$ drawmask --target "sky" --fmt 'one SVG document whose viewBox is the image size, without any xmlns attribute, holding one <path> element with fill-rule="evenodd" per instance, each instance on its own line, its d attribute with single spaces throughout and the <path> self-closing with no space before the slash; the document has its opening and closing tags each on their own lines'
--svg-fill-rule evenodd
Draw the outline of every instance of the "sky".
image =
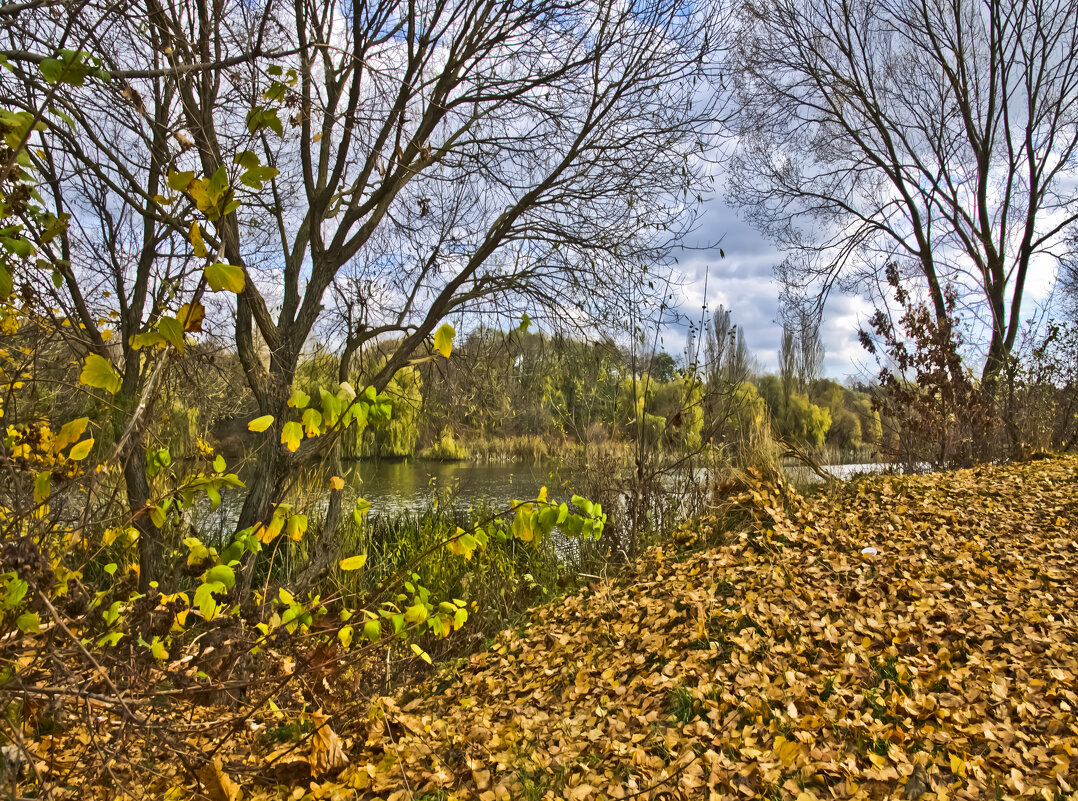
<svg viewBox="0 0 1078 801">
<path fill-rule="evenodd" d="M 685 251 L 678 258 L 680 311 L 699 325 L 702 305 L 706 302 L 710 314 L 721 304 L 732 311 L 732 321 L 744 329 L 747 344 L 765 372 L 777 372 L 777 354 L 781 333 L 778 301 L 780 290 L 774 276 L 774 268 L 782 259 L 782 255 L 717 194 L 708 199 L 698 228 Z M 824 312 L 820 334 L 826 350 L 824 374 L 841 382 L 849 378 L 870 378 L 877 370 L 857 340 L 858 330 L 871 313 L 871 307 L 860 298 L 836 295 L 830 298 Z M 687 325 L 683 322 L 670 325 L 664 334 L 663 348 L 675 355 L 684 350 Z M 703 249 L 706 244 L 718 242 L 717 246 Z"/>
<path fill-rule="evenodd" d="M 777 354 L 781 333 L 779 318 L 779 286 L 774 277 L 774 267 L 782 261 L 782 254 L 717 193 L 707 198 L 697 231 L 687 243 L 689 248 L 678 257 L 680 312 L 698 325 L 701 319 L 701 308 L 705 301 L 710 314 L 721 304 L 732 310 L 732 321 L 744 329 L 747 343 L 764 372 L 777 372 Z M 821 335 L 826 351 L 824 375 L 841 382 L 873 379 L 880 368 L 858 342 L 858 332 L 874 311 L 864 298 L 839 294 L 836 290 L 829 298 L 823 314 Z M 1036 315 L 1050 297 L 1055 277 L 1054 261 L 1042 257 L 1032 263 L 1023 303 L 1023 318 L 1028 319 Z M 671 354 L 680 355 L 684 350 L 688 325 L 683 321 L 668 326 L 663 335 L 662 347 Z M 705 244 L 718 242 L 715 247 L 705 248 Z"/>
</svg>

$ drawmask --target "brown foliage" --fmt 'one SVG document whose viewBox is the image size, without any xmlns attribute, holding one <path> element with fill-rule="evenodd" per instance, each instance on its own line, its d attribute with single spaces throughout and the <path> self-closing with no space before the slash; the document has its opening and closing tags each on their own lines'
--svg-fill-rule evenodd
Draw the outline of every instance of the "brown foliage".
<svg viewBox="0 0 1078 801">
<path fill-rule="evenodd" d="M 687 557 L 674 546 L 649 550 L 626 575 L 534 612 L 529 628 L 501 633 L 494 644 L 405 694 L 375 700 L 366 716 L 345 706 L 332 710 L 336 738 L 323 715 L 297 744 L 274 744 L 265 737 L 275 721 L 299 719 L 299 710 L 260 713 L 222 747 L 221 775 L 243 786 L 245 797 L 445 799 L 768 798 L 1071 798 L 1078 787 L 1078 724 L 1075 719 L 1078 627 L 1078 457 L 922 476 L 891 476 L 861 480 L 806 500 L 787 488 L 756 481 L 738 497 L 738 515 L 702 520 L 681 532 L 680 543 L 696 540 L 711 547 Z M 73 752 L 93 760 L 80 741 L 108 742 L 124 723 L 118 712 L 95 706 L 93 715 L 52 735 L 26 740 L 43 772 Z M 142 754 L 135 748 L 130 759 L 157 759 L 139 789 L 149 797 L 184 798 L 195 784 L 162 754 Z M 191 745 L 216 743 L 220 709 L 174 709 L 176 736 Z M 85 770 L 97 786 L 78 786 L 77 797 L 111 796 L 109 772 Z"/>
</svg>

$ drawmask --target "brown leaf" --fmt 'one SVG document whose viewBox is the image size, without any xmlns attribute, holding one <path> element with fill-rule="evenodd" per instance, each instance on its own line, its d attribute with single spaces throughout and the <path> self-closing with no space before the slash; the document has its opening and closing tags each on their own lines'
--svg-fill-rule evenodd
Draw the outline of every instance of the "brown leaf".
<svg viewBox="0 0 1078 801">
<path fill-rule="evenodd" d="M 223 770 L 221 759 L 215 759 L 203 766 L 198 772 L 198 777 L 204 789 L 206 797 L 213 801 L 239 801 L 242 797 L 242 790 Z"/>
<path fill-rule="evenodd" d="M 315 727 L 315 731 L 311 739 L 310 759 L 311 773 L 316 777 L 339 770 L 349 763 L 339 737 L 329 726 L 329 717 L 319 712 L 315 712 L 312 717 Z"/>
</svg>

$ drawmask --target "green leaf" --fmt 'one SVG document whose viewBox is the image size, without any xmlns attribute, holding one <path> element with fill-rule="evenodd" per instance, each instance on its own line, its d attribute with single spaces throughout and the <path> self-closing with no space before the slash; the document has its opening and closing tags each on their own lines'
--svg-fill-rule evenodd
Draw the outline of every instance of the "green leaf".
<svg viewBox="0 0 1078 801">
<path fill-rule="evenodd" d="M 259 156 L 254 151 L 246 150 L 236 154 L 233 159 L 233 163 L 242 167 L 246 170 L 248 170 L 259 166 L 261 162 Z"/>
<path fill-rule="evenodd" d="M 453 343 L 453 339 L 455 335 L 455 330 L 449 323 L 445 323 L 435 332 L 434 339 L 434 347 L 443 357 L 448 358 L 452 351 Z"/>
<path fill-rule="evenodd" d="M 270 180 L 278 175 L 279 171 L 275 168 L 268 166 L 257 166 L 247 170 L 240 175 L 240 181 L 247 186 L 257 190 L 261 190 L 265 181 Z"/>
<path fill-rule="evenodd" d="M 94 443 L 94 438 L 90 437 L 81 441 L 72 447 L 69 453 L 69 458 L 73 461 L 80 461 L 84 459 L 89 455 Z"/>
<path fill-rule="evenodd" d="M 149 331 L 133 335 L 130 339 L 131 348 L 137 351 L 146 347 L 151 347 L 159 345 L 163 347 L 167 342 L 164 336 L 158 331 Z"/>
<path fill-rule="evenodd" d="M 205 271 L 207 281 L 212 291 L 226 290 L 238 294 L 243 291 L 245 284 L 245 275 L 242 267 L 221 263 L 215 263 L 208 266 Z"/>
<path fill-rule="evenodd" d="M 263 432 L 271 426 L 274 420 L 274 415 L 264 415 L 250 421 L 248 424 L 248 430 L 255 432 Z"/>
<path fill-rule="evenodd" d="M 209 570 L 205 575 L 205 582 L 218 582 L 225 586 L 227 589 L 231 589 L 235 584 L 236 579 L 233 568 L 227 565 L 217 565 Z"/>
<path fill-rule="evenodd" d="M 196 589 L 194 597 L 194 601 L 204 619 L 208 621 L 214 619 L 218 605 L 213 593 L 219 593 L 223 594 L 226 590 L 225 586 L 219 582 L 205 582 Z"/>
<path fill-rule="evenodd" d="M 35 504 L 41 504 L 48 499 L 50 492 L 52 471 L 40 471 L 35 478 L 34 491 L 33 495 Z"/>
<path fill-rule="evenodd" d="M 378 642 L 381 638 L 381 628 L 380 621 L 376 620 L 367 620 L 363 627 L 363 634 L 364 638 L 371 642 Z"/>
<path fill-rule="evenodd" d="M 421 623 L 427 619 L 428 615 L 428 609 L 422 604 L 416 604 L 404 609 L 404 615 L 405 621 L 412 624 Z"/>
<path fill-rule="evenodd" d="M 227 465 L 225 460 L 222 455 L 218 454 L 215 458 L 213 465 L 215 472 L 222 473 L 226 469 Z"/>
<path fill-rule="evenodd" d="M 421 647 L 414 643 L 411 643 L 410 646 L 413 652 L 422 659 L 429 664 L 432 664 L 432 660 L 428 653 L 424 651 Z"/>
<path fill-rule="evenodd" d="M 310 400 L 310 396 L 305 393 L 299 388 L 295 388 L 292 393 L 287 403 L 288 406 L 300 409 L 306 408 Z"/>
<path fill-rule="evenodd" d="M 247 128 L 250 133 L 255 133 L 261 129 L 268 128 L 276 133 L 279 137 L 283 137 L 283 124 L 279 117 L 276 109 L 261 107 L 256 107 L 249 110 L 246 117 L 246 124 Z"/>
<path fill-rule="evenodd" d="M 196 174 L 192 171 L 171 171 L 168 176 L 168 186 L 175 191 L 186 191 L 193 181 Z"/>
<path fill-rule="evenodd" d="M 40 619 L 38 613 L 34 612 L 26 612 L 16 618 L 16 624 L 19 630 L 25 633 L 37 633 L 40 629 Z"/>
<path fill-rule="evenodd" d="M 59 59 L 45 59 L 40 62 L 39 67 L 41 73 L 47 82 L 52 83 L 58 82 L 64 73 L 64 63 Z"/>
<path fill-rule="evenodd" d="M 589 516 L 593 515 L 594 511 L 594 505 L 589 500 L 578 495 L 573 495 L 571 499 L 572 503 L 579 508 L 584 511 L 585 514 Z"/>
<path fill-rule="evenodd" d="M 85 385 L 97 388 L 103 389 L 111 394 L 118 392 L 122 384 L 121 378 L 108 360 L 97 354 L 91 354 L 87 355 L 80 377 L 80 382 Z"/>
<path fill-rule="evenodd" d="M 0 299 L 5 299 L 11 296 L 13 289 L 13 277 L 11 272 L 6 263 L 0 263 Z"/>
<path fill-rule="evenodd" d="M 29 258 L 34 254 L 35 250 L 34 246 L 28 239 L 18 236 L 0 236 L 0 243 L 6 251 L 20 258 Z"/>
<path fill-rule="evenodd" d="M 294 453 L 298 449 L 303 436 L 303 430 L 302 426 L 299 422 L 291 421 L 283 425 L 280 442 L 286 446 L 289 451 Z"/>
<path fill-rule="evenodd" d="M 158 322 L 158 329 L 166 340 L 175 347 L 178 352 L 183 353 L 186 347 L 183 326 L 178 319 L 170 316 L 162 316 Z"/>
<path fill-rule="evenodd" d="M 216 207 L 223 198 L 229 187 L 227 171 L 224 165 L 221 164 L 210 179 L 207 185 L 207 195 L 211 204 Z"/>
<path fill-rule="evenodd" d="M 167 659 L 169 655 L 167 649 L 158 636 L 154 636 L 151 646 L 151 652 L 154 658 L 160 661 Z"/>
<path fill-rule="evenodd" d="M 110 646 L 114 646 L 123 638 L 124 634 L 122 631 L 112 631 L 100 638 L 96 644 L 99 647 Z"/>
<path fill-rule="evenodd" d="M 340 569 L 346 571 L 352 571 L 360 569 L 365 565 L 367 558 L 367 554 L 359 554 L 341 560 L 339 564 Z"/>
</svg>

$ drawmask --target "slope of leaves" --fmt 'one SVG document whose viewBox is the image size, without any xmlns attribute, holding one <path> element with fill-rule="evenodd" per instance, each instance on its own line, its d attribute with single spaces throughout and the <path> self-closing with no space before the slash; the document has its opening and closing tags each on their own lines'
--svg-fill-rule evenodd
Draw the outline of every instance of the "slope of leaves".
<svg viewBox="0 0 1078 801">
<path fill-rule="evenodd" d="M 273 797 L 444 801 L 521 799 L 738 798 L 795 799 L 874 798 L 935 799 L 1078 798 L 1078 457 L 925 476 L 867 478 L 805 500 L 788 488 L 756 482 L 726 504 L 722 518 L 702 519 L 679 533 L 679 544 L 651 550 L 627 573 L 533 613 L 529 626 L 500 634 L 491 647 L 443 670 L 411 692 L 365 704 L 338 684 L 327 694 L 318 670 L 297 671 L 303 692 L 276 693 L 276 707 L 239 715 L 234 707 L 181 704 L 161 711 L 159 742 L 138 753 L 125 745 L 127 763 L 96 766 L 94 757 L 125 722 L 118 710 L 86 706 L 86 723 L 34 742 L 39 772 L 76 759 L 87 781 L 69 796 L 199 798 L 227 801 Z M 177 764 L 180 741 L 203 752 L 203 764 Z"/>
<path fill-rule="evenodd" d="M 371 798 L 739 798 L 1073 798 L 1078 787 L 1078 542 L 1078 460 L 1071 458 L 918 477 L 886 477 L 856 482 L 810 501 L 760 485 L 741 499 L 758 521 L 745 533 L 722 533 L 716 520 L 700 522 L 700 535 L 723 543 L 678 562 L 672 548 L 651 551 L 634 574 L 537 611 L 527 632 L 505 632 L 493 647 L 411 700 L 382 699 L 372 718 L 364 746 L 337 780 Z"/>
</svg>

